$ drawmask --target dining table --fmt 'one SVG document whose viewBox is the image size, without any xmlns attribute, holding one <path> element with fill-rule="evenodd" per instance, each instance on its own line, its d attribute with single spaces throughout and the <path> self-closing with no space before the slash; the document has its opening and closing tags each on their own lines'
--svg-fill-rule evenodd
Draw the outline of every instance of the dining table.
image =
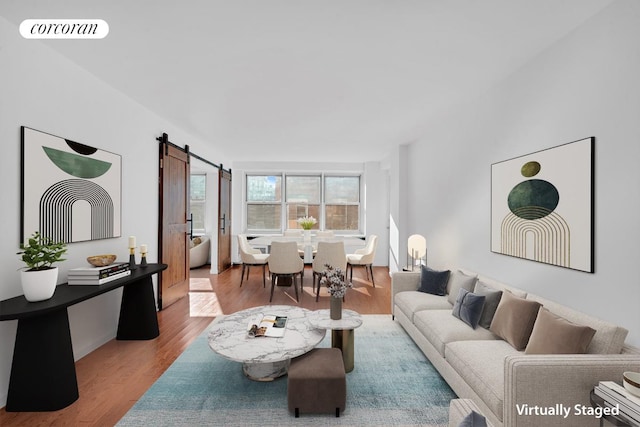
<svg viewBox="0 0 640 427">
<path fill-rule="evenodd" d="M 309 264 L 313 262 L 313 252 L 317 250 L 318 242 L 323 241 L 343 241 L 345 246 L 345 251 L 348 253 L 360 248 L 366 246 L 365 237 L 354 235 L 335 235 L 331 237 L 319 237 L 312 233 L 308 238 L 303 235 L 299 236 L 285 236 L 281 234 L 272 234 L 268 235 L 262 235 L 248 236 L 248 241 L 251 246 L 265 251 L 266 253 L 270 252 L 271 241 L 295 241 L 300 249 L 304 251 L 304 263 Z"/>
</svg>

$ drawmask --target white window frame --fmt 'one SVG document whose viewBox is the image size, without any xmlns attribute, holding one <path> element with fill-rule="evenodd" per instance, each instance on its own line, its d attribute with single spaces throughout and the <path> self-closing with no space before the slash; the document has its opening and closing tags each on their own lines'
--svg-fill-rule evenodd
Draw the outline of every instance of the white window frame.
<svg viewBox="0 0 640 427">
<path fill-rule="evenodd" d="M 286 181 L 287 176 L 318 176 L 320 179 L 320 190 L 321 192 L 319 210 L 318 227 L 321 230 L 325 230 L 326 225 L 325 210 L 326 212 L 325 195 L 325 177 L 358 177 L 359 181 L 358 203 L 348 203 L 348 205 L 358 205 L 358 230 L 332 230 L 336 233 L 342 235 L 364 235 L 364 215 L 363 184 L 364 173 L 316 172 L 297 172 L 293 171 L 285 172 L 264 172 L 254 171 L 244 173 L 243 187 L 244 195 L 243 200 L 244 222 L 243 227 L 245 233 L 260 235 L 261 234 L 282 234 L 287 227 L 288 221 L 288 207 Z M 247 184 L 249 176 L 279 176 L 281 179 L 281 196 L 279 202 L 253 202 L 248 201 L 248 191 Z M 280 229 L 248 229 L 248 206 L 252 204 L 281 205 Z"/>
</svg>

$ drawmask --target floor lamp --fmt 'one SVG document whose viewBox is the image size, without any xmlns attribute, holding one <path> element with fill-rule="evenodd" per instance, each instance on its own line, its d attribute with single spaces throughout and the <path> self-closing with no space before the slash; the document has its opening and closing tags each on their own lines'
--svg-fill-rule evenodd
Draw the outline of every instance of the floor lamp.
<svg viewBox="0 0 640 427">
<path fill-rule="evenodd" d="M 411 261 L 411 271 L 414 271 L 416 260 L 420 260 L 420 264 L 422 264 L 422 260 L 424 257 L 424 265 L 428 264 L 427 263 L 427 256 L 426 239 L 423 235 L 415 234 L 408 237 L 408 254 Z"/>
</svg>

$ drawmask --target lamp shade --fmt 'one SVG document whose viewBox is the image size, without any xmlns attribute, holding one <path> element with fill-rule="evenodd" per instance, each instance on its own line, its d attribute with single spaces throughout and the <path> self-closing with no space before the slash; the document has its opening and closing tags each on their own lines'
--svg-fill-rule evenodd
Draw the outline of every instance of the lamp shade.
<svg viewBox="0 0 640 427">
<path fill-rule="evenodd" d="M 423 235 L 415 234 L 408 237 L 408 254 L 415 258 L 423 258 L 426 254 L 426 239 Z"/>
</svg>

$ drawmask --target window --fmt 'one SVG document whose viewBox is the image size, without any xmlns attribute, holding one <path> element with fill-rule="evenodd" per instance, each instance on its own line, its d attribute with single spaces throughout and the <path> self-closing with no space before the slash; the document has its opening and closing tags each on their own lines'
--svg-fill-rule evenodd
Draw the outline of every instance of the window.
<svg viewBox="0 0 640 427">
<path fill-rule="evenodd" d="M 294 174 L 288 175 L 283 173 L 271 175 L 264 174 L 246 175 L 246 232 L 263 232 L 282 233 L 285 229 L 300 228 L 297 219 L 304 216 L 312 216 L 319 221 L 312 229 L 322 229 L 348 233 L 361 232 L 360 175 L 327 175 L 320 173 L 314 175 Z"/>
<path fill-rule="evenodd" d="M 267 231 L 282 230 L 282 177 L 277 175 L 247 175 L 246 180 L 246 188 L 247 230 L 258 231 L 263 230 Z"/>
<path fill-rule="evenodd" d="M 195 174 L 190 176 L 190 211 L 192 215 L 192 225 L 194 233 L 205 233 L 205 222 L 206 182 L 206 175 L 202 174 Z"/>
<path fill-rule="evenodd" d="M 325 229 L 330 230 L 359 230 L 360 202 L 360 176 L 326 176 L 324 180 L 325 202 L 324 207 Z"/>
<path fill-rule="evenodd" d="M 293 229 L 296 228 L 301 228 L 297 221 L 297 219 L 306 216 L 312 216 L 318 220 L 320 219 L 321 183 L 321 176 L 306 176 L 288 175 L 286 178 L 286 193 L 287 215 L 287 228 Z M 319 229 L 319 223 L 313 226 L 313 229 Z"/>
</svg>

